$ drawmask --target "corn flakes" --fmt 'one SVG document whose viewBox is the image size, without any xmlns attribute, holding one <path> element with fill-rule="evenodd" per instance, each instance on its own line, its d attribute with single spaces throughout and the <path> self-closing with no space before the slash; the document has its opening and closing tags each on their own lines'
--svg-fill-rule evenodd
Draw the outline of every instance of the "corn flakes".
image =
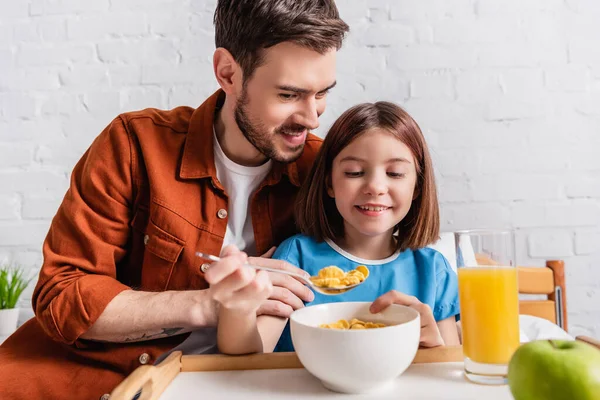
<svg viewBox="0 0 600 400">
<path fill-rule="evenodd" d="M 342 319 L 334 323 L 326 324 L 320 324 L 318 327 L 328 329 L 348 330 L 367 329 L 372 329 L 385 327 L 388 325 L 381 323 L 369 322 L 365 322 L 357 319 L 353 319 L 349 321 Z"/>
<path fill-rule="evenodd" d="M 325 267 L 318 272 L 318 275 L 310 278 L 315 285 L 325 288 L 342 288 L 358 284 L 366 279 L 369 275 L 369 271 L 367 267 L 363 265 L 359 265 L 357 268 L 347 273 L 337 266 L 329 266 Z"/>
</svg>

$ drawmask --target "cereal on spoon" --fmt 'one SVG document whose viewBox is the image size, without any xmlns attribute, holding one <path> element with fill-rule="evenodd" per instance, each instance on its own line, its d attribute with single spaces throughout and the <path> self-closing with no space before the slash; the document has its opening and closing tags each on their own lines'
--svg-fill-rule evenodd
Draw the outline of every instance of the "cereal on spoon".
<svg viewBox="0 0 600 400">
<path fill-rule="evenodd" d="M 323 268 L 319 271 L 317 276 L 311 276 L 310 280 L 317 286 L 325 288 L 342 288 L 358 284 L 366 279 L 369 274 L 368 268 L 364 265 L 360 265 L 353 270 L 348 272 L 345 272 L 340 268 L 336 266 L 328 266 Z"/>
</svg>

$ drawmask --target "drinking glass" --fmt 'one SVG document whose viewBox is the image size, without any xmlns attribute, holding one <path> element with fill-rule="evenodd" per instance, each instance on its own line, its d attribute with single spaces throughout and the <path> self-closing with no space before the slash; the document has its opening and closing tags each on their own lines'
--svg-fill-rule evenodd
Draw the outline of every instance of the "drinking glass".
<svg viewBox="0 0 600 400">
<path fill-rule="evenodd" d="M 465 375 L 471 381 L 483 384 L 507 384 L 507 371 L 510 358 L 519 345 L 519 315 L 517 273 L 515 262 L 514 233 L 510 230 L 473 230 L 456 232 L 455 236 L 461 320 Z"/>
</svg>

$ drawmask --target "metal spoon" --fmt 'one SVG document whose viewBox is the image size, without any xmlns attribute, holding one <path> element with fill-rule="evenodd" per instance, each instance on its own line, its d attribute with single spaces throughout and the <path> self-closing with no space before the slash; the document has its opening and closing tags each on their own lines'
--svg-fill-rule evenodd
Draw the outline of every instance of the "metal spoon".
<svg viewBox="0 0 600 400">
<path fill-rule="evenodd" d="M 244 264 L 247 266 L 253 268 L 257 270 L 262 270 L 270 272 L 288 275 L 296 278 L 316 292 L 327 295 L 335 295 L 339 294 L 344 293 L 357 287 L 367 280 L 366 279 L 359 283 L 354 285 L 351 285 L 340 288 L 328 288 L 318 286 L 308 279 L 301 275 L 291 272 L 283 270 L 257 266 L 249 264 Z M 200 252 L 196 252 L 196 256 L 210 260 L 214 262 L 217 262 L 221 260 L 219 257 L 213 255 Z"/>
</svg>

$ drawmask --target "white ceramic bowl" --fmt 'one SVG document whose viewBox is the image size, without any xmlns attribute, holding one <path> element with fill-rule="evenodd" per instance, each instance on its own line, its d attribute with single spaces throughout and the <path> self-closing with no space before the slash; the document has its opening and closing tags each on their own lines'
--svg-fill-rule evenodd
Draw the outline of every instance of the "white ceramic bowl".
<svg viewBox="0 0 600 400">
<path fill-rule="evenodd" d="M 381 389 L 405 371 L 415 357 L 418 348 L 420 335 L 420 317 L 417 311 L 406 306 L 392 305 L 379 314 L 371 314 L 369 310 L 370 302 L 339 302 L 306 307 L 296 311 L 290 316 L 291 336 L 295 350 L 304 367 L 322 382 L 325 387 L 336 392 L 349 393 L 363 393 Z M 336 322 L 341 319 L 351 320 L 353 318 L 373 322 L 381 322 L 391 326 L 382 328 L 361 330 L 339 330 L 319 328 L 319 324 Z"/>
</svg>

